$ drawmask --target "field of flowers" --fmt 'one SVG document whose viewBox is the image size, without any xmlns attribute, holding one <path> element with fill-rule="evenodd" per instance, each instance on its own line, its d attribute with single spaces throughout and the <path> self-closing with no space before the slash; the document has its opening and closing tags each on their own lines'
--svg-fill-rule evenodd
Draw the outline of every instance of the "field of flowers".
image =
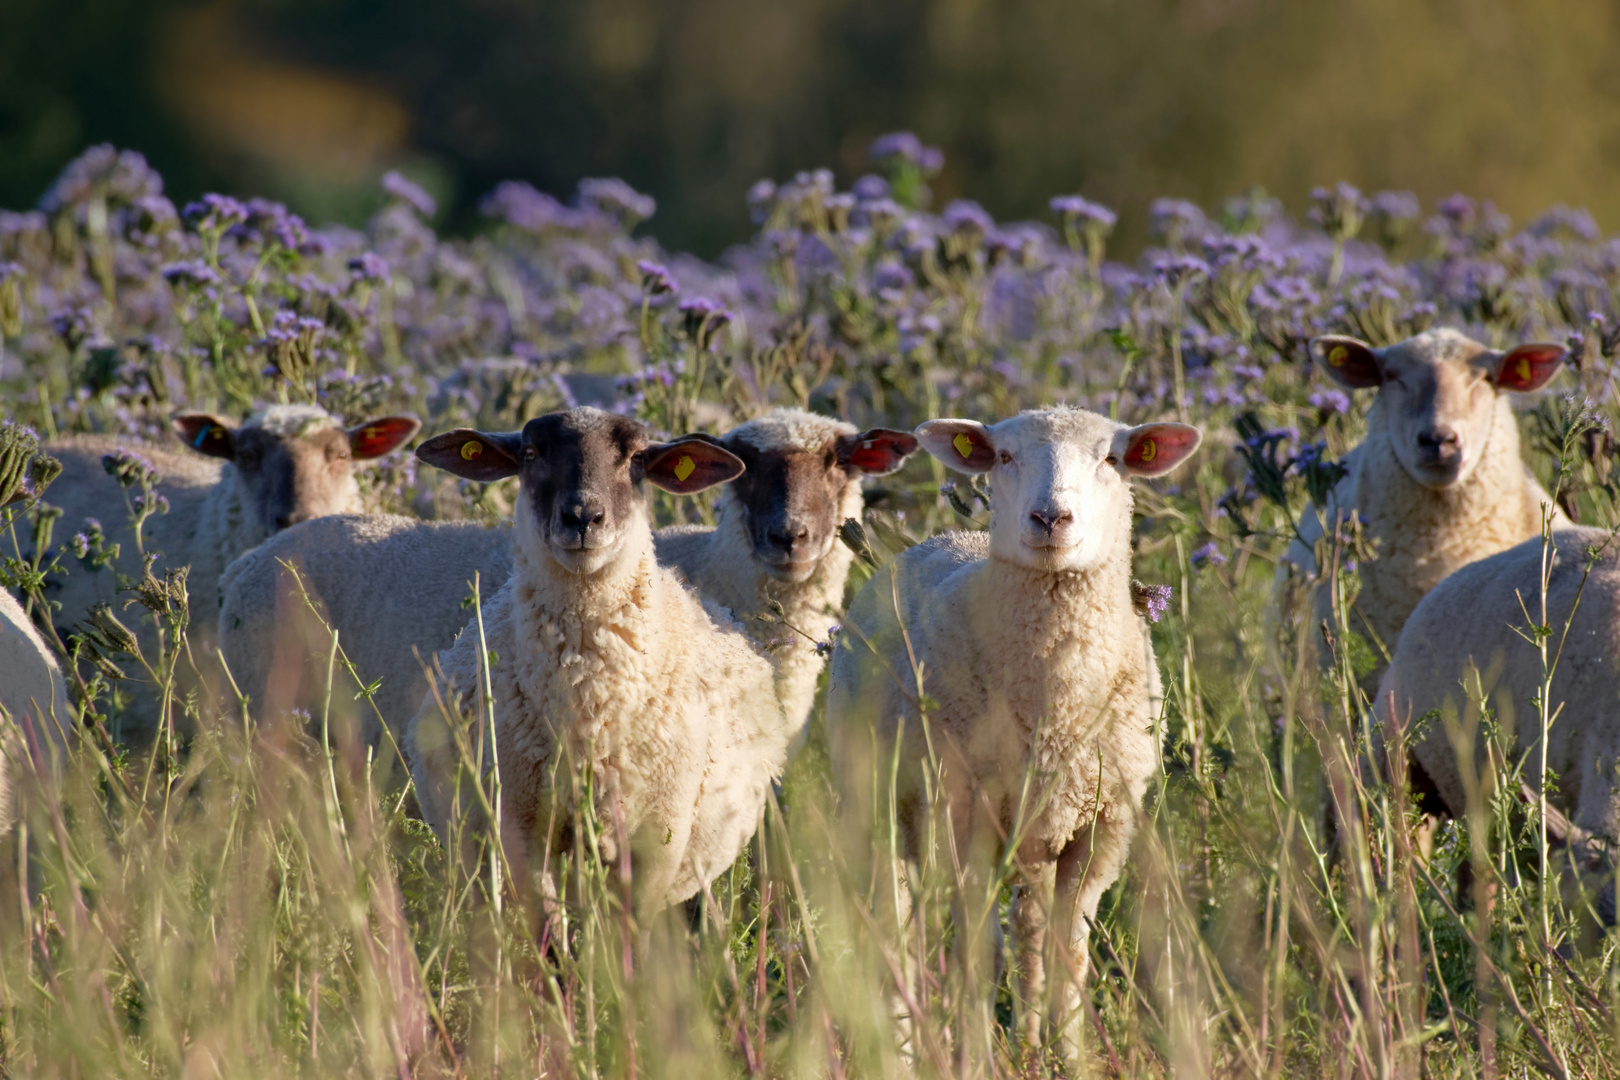
<svg viewBox="0 0 1620 1080">
<path fill-rule="evenodd" d="M 841 192 L 828 171 L 759 183 L 746 194 L 758 232 L 711 264 L 635 234 L 655 203 L 618 180 L 585 180 L 566 204 L 517 181 L 492 191 L 474 236 L 438 236 L 433 199 L 397 173 L 384 178 L 385 203 L 363 230 L 308 225 L 279 204 L 214 195 L 177 207 L 139 154 L 97 146 L 70 165 L 33 211 L 0 213 L 0 579 L 43 614 L 50 579 L 104 556 L 97 528 L 52 516 L 39 443 L 83 431 L 172 446 L 167 418 L 185 408 L 238 418 L 269 402 L 315 402 L 347 420 L 413 411 L 429 435 L 461 425 L 503 431 L 564 405 L 601 403 L 672 433 L 721 430 L 783 403 L 903 429 L 938 415 L 996 420 L 1030 406 L 1070 401 L 1131 423 L 1180 418 L 1205 429 L 1204 450 L 1169 480 L 1139 485 L 1136 576 L 1155 590 L 1154 640 L 1167 691 L 1162 764 L 1127 873 L 1103 900 L 1087 997 L 1085 1069 L 1103 1076 L 1620 1075 L 1620 939 L 1593 927 L 1579 894 L 1536 882 L 1535 825 L 1507 795 L 1440 833 L 1428 865 L 1413 857 L 1406 794 L 1351 775 L 1369 728 L 1365 704 L 1330 688 L 1331 710 L 1301 709 L 1303 621 L 1272 583 L 1305 500 L 1359 437 L 1366 407 L 1312 370 L 1305 342 L 1332 331 L 1384 346 L 1429 326 L 1455 325 L 1493 347 L 1535 339 L 1569 344 L 1568 370 L 1520 413 L 1531 467 L 1580 521 L 1616 527 L 1614 354 L 1620 345 L 1620 248 L 1583 212 L 1556 207 L 1523 228 L 1461 194 L 1426 212 L 1409 193 L 1321 189 L 1299 219 L 1258 189 L 1211 210 L 1167 198 L 1152 206 L 1153 246 L 1130 264 L 1108 258 L 1114 213 L 1075 194 L 1053 198 L 1045 221 L 1002 224 L 967 200 L 928 210 L 939 153 L 900 133 L 873 144 L 872 171 Z M 875 891 L 893 854 L 891 821 L 849 821 L 828 777 L 820 709 L 752 848 L 688 919 L 677 913 L 637 927 L 608 871 L 586 864 L 565 947 L 536 935 L 530 902 L 448 856 L 422 823 L 397 762 L 338 737 L 366 695 L 335 661 L 330 711 L 303 726 L 226 722 L 226 703 L 182 691 L 150 742 L 118 738 L 133 681 L 188 683 L 183 593 L 150 578 L 116 617 L 167 626 L 161 655 L 135 655 L 108 625 L 52 633 L 85 716 L 57 783 L 32 787 L 19 826 L 0 841 L 0 1076 L 1023 1076 L 1056 1067 L 1043 1048 L 1020 1045 L 1007 981 L 951 963 L 952 862 L 942 854 L 902 935 Z M 878 483 L 863 528 L 845 530 L 862 555 L 852 588 L 889 555 L 942 528 L 985 526 L 986 495 L 925 459 Z M 396 453 L 361 479 L 380 509 L 429 517 L 499 518 L 512 491 L 456 482 Z M 1498 893 L 1482 920 L 1451 880 L 1470 850 Z M 1330 859 L 1325 794 L 1335 786 L 1355 810 Z M 706 517 L 711 502 L 658 496 L 658 523 Z M 915 989 L 904 1050 L 890 1008 L 897 978 Z"/>
</svg>

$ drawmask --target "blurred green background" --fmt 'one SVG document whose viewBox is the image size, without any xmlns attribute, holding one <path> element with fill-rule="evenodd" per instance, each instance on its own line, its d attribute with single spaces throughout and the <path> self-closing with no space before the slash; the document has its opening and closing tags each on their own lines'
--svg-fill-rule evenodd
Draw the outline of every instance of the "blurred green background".
<svg viewBox="0 0 1620 1080">
<path fill-rule="evenodd" d="M 1042 215 L 1049 195 L 1078 191 L 1121 209 L 1126 246 L 1143 236 L 1146 203 L 1167 194 L 1209 203 L 1260 183 L 1298 211 L 1310 186 L 1344 178 L 1365 188 L 1408 187 L 1429 202 L 1457 190 L 1493 200 L 1519 221 L 1554 202 L 1588 206 L 1606 228 L 1620 223 L 1620 8 L 1609 0 L 665 0 L 0 0 L 0 208 L 30 207 L 62 165 L 88 143 L 106 140 L 147 153 L 179 200 L 210 188 L 280 197 L 315 220 L 359 220 L 371 206 L 379 173 L 398 166 L 440 195 L 444 226 L 469 223 L 478 197 L 500 179 L 521 178 L 562 196 L 584 175 L 620 175 L 660 200 L 650 230 L 668 245 L 711 254 L 748 233 L 744 193 L 755 179 L 826 165 L 846 184 L 863 170 L 871 137 L 909 127 L 948 154 L 935 198 L 975 197 L 1000 218 Z"/>
</svg>

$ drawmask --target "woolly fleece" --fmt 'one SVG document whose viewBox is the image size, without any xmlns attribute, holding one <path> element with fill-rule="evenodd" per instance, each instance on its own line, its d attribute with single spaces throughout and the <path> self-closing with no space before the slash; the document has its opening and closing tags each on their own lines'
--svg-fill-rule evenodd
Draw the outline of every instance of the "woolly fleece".
<svg viewBox="0 0 1620 1080">
<path fill-rule="evenodd" d="M 471 615 L 464 603 L 476 572 L 483 595 L 490 598 L 512 574 L 511 526 L 488 528 L 469 522 L 425 522 L 402 516 L 345 514 L 315 519 L 287 528 L 230 564 L 220 581 L 219 645 L 238 687 L 257 710 L 266 706 L 273 677 L 278 705 L 314 709 L 323 699 L 330 640 L 315 627 L 317 640 L 305 640 L 294 619 L 305 609 L 283 561 L 298 565 L 306 589 L 366 684 L 381 680 L 373 699 L 377 711 L 359 704 L 362 738 L 372 746 L 383 738 L 378 712 L 399 741 L 429 686 L 422 666 L 452 643 Z"/>
<path fill-rule="evenodd" d="M 692 896 L 733 862 L 759 824 L 768 787 L 785 760 L 788 731 L 774 693 L 773 669 L 721 608 L 702 604 L 671 571 L 656 564 L 645 514 L 612 563 L 587 579 L 567 574 L 544 552 L 529 499 L 518 500 L 513 577 L 483 608 L 485 642 L 498 659 L 490 672 L 502 793 L 503 843 L 521 882 L 531 866 L 547 876 L 541 891 L 556 895 L 545 858 L 584 807 L 574 804 L 574 787 L 553 789 L 553 777 L 595 776 L 591 811 L 602 827 L 604 861 L 617 861 L 613 807 L 616 802 L 632 850 L 636 904 L 653 911 Z M 457 757 L 439 705 L 430 693 L 411 724 L 406 741 L 424 817 L 445 837 Z M 479 679 L 479 634 L 472 623 L 438 661 L 462 715 L 477 716 L 473 701 Z M 554 798 L 560 819 L 550 819 Z"/>
</svg>

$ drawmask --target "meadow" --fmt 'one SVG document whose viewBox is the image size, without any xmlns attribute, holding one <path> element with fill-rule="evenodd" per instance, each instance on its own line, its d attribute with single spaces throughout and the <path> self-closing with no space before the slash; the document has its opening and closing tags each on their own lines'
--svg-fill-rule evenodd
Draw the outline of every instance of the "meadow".
<svg viewBox="0 0 1620 1080">
<path fill-rule="evenodd" d="M 1296 215 L 1257 189 L 1211 209 L 1165 198 L 1152 204 L 1152 246 L 1128 264 L 1109 257 L 1114 213 L 1075 194 L 1054 197 L 1045 221 L 1002 224 L 966 200 L 929 209 L 938 152 L 899 134 L 873 145 L 872 171 L 841 192 L 828 171 L 759 183 L 746 194 L 757 232 L 713 263 L 666 250 L 636 230 L 657 208 L 619 180 L 585 180 L 566 204 L 517 181 L 490 192 L 473 236 L 437 235 L 432 198 L 397 174 L 364 230 L 312 226 L 270 201 L 214 195 L 177 207 L 139 154 L 97 146 L 72 163 L 32 211 L 0 211 L 0 575 L 48 624 L 49 580 L 105 558 L 105 530 L 53 515 L 42 442 L 84 431 L 173 446 L 167 418 L 185 408 L 239 417 L 268 402 L 314 402 L 347 420 L 412 411 L 429 435 L 458 426 L 500 431 L 567 404 L 602 403 L 672 433 L 721 430 L 784 403 L 892 428 L 946 415 L 993 421 L 1037 405 L 1072 402 L 1129 423 L 1180 418 L 1205 430 L 1204 448 L 1177 474 L 1138 485 L 1135 574 L 1155 599 L 1153 639 L 1167 694 L 1157 731 L 1164 752 L 1127 871 L 1105 898 L 1091 941 L 1083 1071 L 1098 1076 L 1608 1076 L 1620 1073 L 1620 937 L 1594 923 L 1591 891 L 1539 880 L 1538 819 L 1515 795 L 1536 764 L 1498 739 L 1467 820 L 1443 825 L 1427 862 L 1413 848 L 1411 798 L 1354 766 L 1371 748 L 1371 713 L 1354 680 L 1378 647 L 1339 627 L 1337 664 L 1318 686 L 1304 647 L 1314 632 L 1275 570 L 1306 503 L 1361 435 L 1366 405 L 1312 370 L 1305 343 L 1326 332 L 1385 346 L 1430 326 L 1456 326 L 1494 348 L 1535 340 L 1568 344 L 1567 370 L 1519 411 L 1530 465 L 1572 517 L 1617 528 L 1614 357 L 1620 345 L 1620 248 L 1584 212 L 1555 207 L 1524 227 L 1461 194 L 1425 210 L 1410 194 L 1325 187 Z M 912 924 L 893 925 L 896 836 L 891 808 L 859 820 L 831 781 L 820 704 L 749 851 L 696 906 L 638 924 L 612 871 L 581 846 L 579 898 L 557 927 L 501 875 L 499 854 L 463 863 L 420 822 L 395 748 L 368 753 L 351 738 L 370 689 L 333 644 L 326 709 L 302 720 L 243 720 L 227 689 L 192 676 L 184 578 L 145 579 L 104 620 L 51 635 L 84 715 L 53 782 L 24 783 L 24 813 L 0 845 L 0 1076 L 1035 1076 L 1059 1068 L 1046 1047 L 1022 1046 L 1007 978 L 952 960 L 951 904 L 964 883 L 947 836 L 924 856 Z M 843 530 L 860 557 L 850 590 L 896 552 L 944 528 L 984 528 L 987 494 L 921 456 L 871 488 L 865 520 Z M 493 522 L 510 511 L 512 488 L 456 482 L 397 453 L 361 476 L 379 509 Z M 155 735 L 130 737 L 140 682 L 167 689 Z M 713 499 L 657 496 L 658 523 L 708 519 Z M 1452 884 L 1465 855 L 1495 897 L 1486 907 Z M 162 644 L 142 653 L 127 628 L 157 625 Z M 782 627 L 833 644 L 837 627 Z M 152 512 L 137 477 L 128 510 Z M 911 1020 L 896 1027 L 897 985 Z"/>
</svg>

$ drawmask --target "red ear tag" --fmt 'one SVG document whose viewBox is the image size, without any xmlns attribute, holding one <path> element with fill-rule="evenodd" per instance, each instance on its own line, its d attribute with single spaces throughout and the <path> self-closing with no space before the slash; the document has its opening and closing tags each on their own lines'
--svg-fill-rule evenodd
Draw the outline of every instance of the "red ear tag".
<svg viewBox="0 0 1620 1080">
<path fill-rule="evenodd" d="M 1342 367 L 1346 361 L 1348 354 L 1348 349 L 1342 345 L 1336 345 L 1329 351 L 1327 359 L 1330 365 L 1336 367 Z"/>
<path fill-rule="evenodd" d="M 973 443 L 970 437 L 965 433 L 958 433 L 953 440 L 953 445 L 958 451 L 961 457 L 965 460 L 971 456 L 973 449 Z"/>
<path fill-rule="evenodd" d="M 481 455 L 484 449 L 482 443 L 476 440 L 471 440 L 464 443 L 460 449 L 460 456 L 465 460 L 472 460 Z"/>
<path fill-rule="evenodd" d="M 683 455 L 679 460 L 673 470 L 677 480 L 684 483 L 692 474 L 696 468 L 695 464 L 690 456 Z"/>
</svg>

